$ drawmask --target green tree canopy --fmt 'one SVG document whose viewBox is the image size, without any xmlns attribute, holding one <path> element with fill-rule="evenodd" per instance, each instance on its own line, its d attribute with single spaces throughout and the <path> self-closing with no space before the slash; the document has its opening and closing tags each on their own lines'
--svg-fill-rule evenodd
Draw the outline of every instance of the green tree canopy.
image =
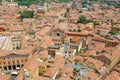
<svg viewBox="0 0 120 80">
<path fill-rule="evenodd" d="M 88 19 L 86 19 L 86 16 L 82 15 L 79 17 L 78 23 L 86 24 L 92 22 L 92 20 Z"/>
<path fill-rule="evenodd" d="M 21 14 L 21 19 L 26 18 L 33 18 L 34 16 L 34 11 L 28 11 L 26 10 L 22 12 L 18 12 Z"/>
</svg>

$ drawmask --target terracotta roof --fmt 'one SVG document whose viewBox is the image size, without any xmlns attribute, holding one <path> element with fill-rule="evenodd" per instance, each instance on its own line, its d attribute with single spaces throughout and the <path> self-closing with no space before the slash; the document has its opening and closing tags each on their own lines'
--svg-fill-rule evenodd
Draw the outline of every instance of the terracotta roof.
<svg viewBox="0 0 120 80">
<path fill-rule="evenodd" d="M 49 27 L 46 27 L 42 28 L 38 33 L 37 31 L 36 35 L 45 36 L 46 33 L 50 31 L 48 30 L 52 29 Z"/>
<path fill-rule="evenodd" d="M 33 77 L 32 80 L 50 80 L 50 79 L 46 77 L 42 77 L 40 76 L 38 77 Z"/>
<path fill-rule="evenodd" d="M 94 66 L 92 67 L 98 70 L 104 65 L 104 62 L 100 61 L 101 60 L 94 59 L 89 57 L 88 59 L 87 57 L 88 66 L 90 61 L 91 64 L 92 62 Z"/>
<path fill-rule="evenodd" d="M 7 56 L 12 54 L 21 55 L 25 55 L 30 54 L 31 50 L 29 50 L 33 47 L 30 47 L 30 48 L 22 50 L 1 50 L 1 52 L 0 57 Z"/>
<path fill-rule="evenodd" d="M 72 39 L 71 37 L 71 42 L 72 42 L 79 45 L 81 41 L 79 37 L 73 37 Z"/>
<path fill-rule="evenodd" d="M 70 78 L 71 77 L 66 76 L 62 76 L 57 80 L 74 80 Z"/>
<path fill-rule="evenodd" d="M 81 62 L 84 58 L 80 56 L 79 56 L 74 55 L 70 56 L 68 60 L 71 62 L 74 62 L 76 60 L 80 60 Z"/>
<path fill-rule="evenodd" d="M 118 73 L 114 71 L 108 76 L 107 77 L 105 80 L 119 80 L 120 78 L 120 73 Z"/>
<path fill-rule="evenodd" d="M 77 34 L 84 35 L 88 35 L 88 31 L 85 30 L 81 32 L 64 32 L 67 34 Z"/>
<path fill-rule="evenodd" d="M 42 51 L 40 51 L 39 55 L 40 53 L 39 58 L 48 58 L 48 51 L 46 50 Z"/>
<path fill-rule="evenodd" d="M 114 50 L 112 53 L 112 60 L 115 59 L 119 54 L 120 56 L 120 46 L 118 45 Z"/>
<path fill-rule="evenodd" d="M 30 58 L 28 61 L 21 69 L 18 76 L 17 76 L 16 80 L 20 80 L 24 77 L 23 76 L 24 69 L 27 69 L 28 73 L 29 71 L 30 78 L 33 77 L 37 77 L 36 74 L 36 70 L 37 70 L 39 66 L 46 66 L 47 64 L 47 62 L 39 62 L 38 60 L 39 56 L 35 55 L 31 55 L 33 56 L 31 57 Z"/>
<path fill-rule="evenodd" d="M 91 71 L 87 71 L 85 77 L 88 77 L 92 80 L 96 80 L 98 76 L 99 75 Z M 83 80 L 84 80 L 84 79 L 83 78 Z"/>
<path fill-rule="evenodd" d="M 65 79 L 63 78 L 67 79 L 72 80 L 69 78 L 73 76 L 73 68 L 70 66 L 66 66 L 62 68 L 59 73 L 61 75 L 59 79 L 60 80 Z"/>
<path fill-rule="evenodd" d="M 47 49 L 48 46 L 50 45 L 54 45 L 53 41 L 52 40 L 49 36 L 45 36 L 42 44 L 41 43 L 41 47 Z"/>
<path fill-rule="evenodd" d="M 58 68 L 54 67 L 52 68 L 47 68 L 47 70 L 44 74 L 45 77 L 53 78 L 56 73 L 58 72 Z"/>
<path fill-rule="evenodd" d="M 60 55 L 56 55 L 55 58 L 55 60 L 53 64 L 54 64 L 54 67 L 58 68 L 62 68 L 65 62 L 65 58 L 64 60 L 63 56 Z"/>
<path fill-rule="evenodd" d="M 96 56 L 96 51 L 94 50 L 88 50 L 83 54 L 87 56 L 92 55 Z"/>
<path fill-rule="evenodd" d="M 10 29 L 10 31 L 23 31 L 23 29 L 24 31 L 23 26 L 15 25 L 16 26 L 11 26 Z"/>
<path fill-rule="evenodd" d="M 0 68 L 0 79 L 3 80 L 9 80 L 10 79 L 10 75 L 2 75 L 2 70 Z"/>
</svg>

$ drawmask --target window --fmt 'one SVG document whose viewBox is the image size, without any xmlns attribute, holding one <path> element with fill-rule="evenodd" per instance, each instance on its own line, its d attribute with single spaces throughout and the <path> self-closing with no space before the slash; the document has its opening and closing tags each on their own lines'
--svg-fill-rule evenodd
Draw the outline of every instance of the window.
<svg viewBox="0 0 120 80">
<path fill-rule="evenodd" d="M 21 67 L 25 66 L 23 65 L 22 63 Z"/>
<path fill-rule="evenodd" d="M 8 61 L 8 64 L 10 64 L 10 61 Z"/>
<path fill-rule="evenodd" d="M 6 64 L 6 62 L 3 63 Z"/>
<path fill-rule="evenodd" d="M 23 63 L 23 60 L 20 61 Z"/>
<path fill-rule="evenodd" d="M 15 50 L 15 47 L 13 47 L 13 50 Z"/>
<path fill-rule="evenodd" d="M 15 61 L 13 61 L 13 64 L 15 64 Z"/>
<path fill-rule="evenodd" d="M 14 65 L 12 66 L 15 71 L 16 67 L 16 66 Z"/>
<path fill-rule="evenodd" d="M 11 66 L 8 66 L 8 69 L 11 70 L 12 69 Z"/>
<path fill-rule="evenodd" d="M 15 48 L 20 49 L 18 46 Z"/>
<path fill-rule="evenodd" d="M 59 32 L 58 34 L 57 32 L 57 36 L 60 36 Z"/>
<path fill-rule="evenodd" d="M 8 67 L 4 66 L 4 70 L 7 70 L 7 68 Z"/>
<path fill-rule="evenodd" d="M 17 60 L 17 64 L 19 64 L 19 60 Z"/>
<path fill-rule="evenodd" d="M 16 43 L 16 46 L 18 46 L 18 43 Z"/>
<path fill-rule="evenodd" d="M 17 67 L 20 67 L 20 65 L 17 65 Z"/>
<path fill-rule="evenodd" d="M 12 44 L 13 46 L 15 45 L 13 44 Z"/>
<path fill-rule="evenodd" d="M 47 65 L 47 68 L 50 68 L 52 66 Z"/>
</svg>

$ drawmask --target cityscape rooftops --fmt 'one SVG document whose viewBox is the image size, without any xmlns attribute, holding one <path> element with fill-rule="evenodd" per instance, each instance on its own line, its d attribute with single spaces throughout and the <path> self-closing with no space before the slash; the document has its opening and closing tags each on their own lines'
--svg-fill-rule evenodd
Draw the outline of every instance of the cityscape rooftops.
<svg viewBox="0 0 120 80">
<path fill-rule="evenodd" d="M 23 78 L 27 78 L 26 80 L 66 80 L 71 80 L 75 79 L 86 80 L 95 80 L 105 73 L 104 77 L 101 77 L 105 80 L 118 80 L 120 79 L 119 75 L 120 71 L 119 64 L 120 58 L 119 54 L 120 50 L 119 34 L 120 12 L 118 7 L 119 7 L 118 3 L 101 4 L 105 2 L 103 1 L 101 3 L 95 0 L 93 2 L 85 0 L 81 1 L 81 0 L 65 3 L 70 0 L 59 0 L 54 2 L 48 1 L 43 0 L 42 6 L 39 1 L 35 2 L 36 0 L 29 1 L 25 1 L 24 0 L 25 4 L 21 1 L 17 3 L 18 2 L 7 2 L 6 0 L 2 0 L 0 7 L 0 46 L 1 50 L 0 55 L 0 78 L 3 80 L 8 80 L 15 77 L 15 80 L 24 80 Z M 80 19 L 83 15 L 85 18 Z M 10 73 L 16 72 L 15 75 Z M 32 10 L 33 14 L 30 14 Z M 27 6 L 20 6 L 23 5 Z"/>
</svg>

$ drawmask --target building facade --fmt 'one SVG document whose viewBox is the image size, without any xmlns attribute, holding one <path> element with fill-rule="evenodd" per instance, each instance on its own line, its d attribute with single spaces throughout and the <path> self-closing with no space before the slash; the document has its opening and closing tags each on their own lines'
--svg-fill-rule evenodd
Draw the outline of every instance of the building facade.
<svg viewBox="0 0 120 80">
<path fill-rule="evenodd" d="M 8 73 L 16 70 L 21 68 L 24 64 L 26 61 L 27 63 L 28 57 L 29 59 L 29 54 L 19 54 L 15 52 L 11 52 L 10 54 L 2 56 L 0 56 L 0 67 L 4 73 Z"/>
</svg>

